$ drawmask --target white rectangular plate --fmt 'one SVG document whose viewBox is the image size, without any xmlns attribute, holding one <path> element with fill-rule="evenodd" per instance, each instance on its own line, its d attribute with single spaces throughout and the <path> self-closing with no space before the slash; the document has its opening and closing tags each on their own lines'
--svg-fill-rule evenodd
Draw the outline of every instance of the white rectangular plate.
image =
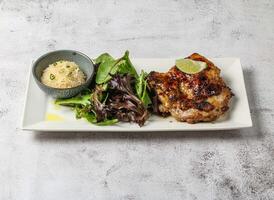
<svg viewBox="0 0 274 200">
<path fill-rule="evenodd" d="M 22 124 L 22 130 L 43 131 L 84 131 L 97 132 L 101 131 L 106 132 L 120 132 L 159 131 L 194 131 L 217 130 L 237 129 L 242 128 L 251 127 L 252 123 L 244 81 L 242 67 L 238 58 L 217 58 L 215 59 L 211 59 L 221 70 L 221 74 L 227 84 L 232 90 L 235 95 L 233 98 L 229 111 L 223 117 L 216 121 L 211 123 L 205 123 L 189 124 L 181 122 L 178 122 L 171 117 L 163 118 L 156 116 L 151 116 L 144 126 L 140 128 L 137 124 L 131 123 L 120 123 L 110 126 L 99 126 L 93 125 L 82 119 L 79 120 L 75 119 L 75 114 L 68 108 L 54 105 L 54 100 L 39 89 L 34 80 L 32 75 L 30 73 L 26 96 Z M 148 72 L 153 70 L 154 71 L 166 72 L 170 67 L 174 65 L 175 59 L 131 59 L 138 72 L 142 69 Z"/>
</svg>

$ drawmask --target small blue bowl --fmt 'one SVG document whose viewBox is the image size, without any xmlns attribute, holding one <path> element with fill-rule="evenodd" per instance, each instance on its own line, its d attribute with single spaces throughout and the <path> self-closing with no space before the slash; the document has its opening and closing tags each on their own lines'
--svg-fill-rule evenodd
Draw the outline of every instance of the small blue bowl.
<svg viewBox="0 0 274 200">
<path fill-rule="evenodd" d="M 89 86 L 92 80 L 94 73 L 94 65 L 92 61 L 89 57 L 82 53 L 77 51 L 71 50 L 58 50 L 56 51 L 50 52 L 39 57 L 34 63 L 32 67 L 32 73 L 38 86 L 42 90 L 46 93 L 54 97 L 55 98 L 68 98 L 72 97 L 76 95 Z M 46 85 L 41 82 L 41 77 L 44 70 L 46 68 L 51 64 L 61 60 L 66 60 L 75 62 L 84 73 L 86 76 L 86 82 L 83 84 L 76 87 L 63 89 L 56 88 L 50 87 Z"/>
</svg>

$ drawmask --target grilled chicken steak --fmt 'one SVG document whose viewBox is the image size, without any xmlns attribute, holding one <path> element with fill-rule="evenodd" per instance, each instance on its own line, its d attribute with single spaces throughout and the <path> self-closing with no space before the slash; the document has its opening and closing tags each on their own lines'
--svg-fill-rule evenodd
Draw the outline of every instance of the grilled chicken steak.
<svg viewBox="0 0 274 200">
<path fill-rule="evenodd" d="M 212 121 L 217 119 L 229 109 L 229 102 L 233 95 L 230 88 L 228 87 L 220 76 L 220 69 L 210 61 L 204 57 L 196 53 L 195 53 L 186 58 L 207 63 L 207 68 L 200 72 L 195 74 L 187 74 L 181 71 L 175 66 L 170 69 L 167 73 L 161 73 L 152 71 L 148 76 L 148 85 L 151 92 L 155 94 L 154 103 L 155 106 L 153 111 L 158 111 L 161 115 L 166 116 L 170 115 L 179 121 L 191 123 L 204 122 Z"/>
</svg>

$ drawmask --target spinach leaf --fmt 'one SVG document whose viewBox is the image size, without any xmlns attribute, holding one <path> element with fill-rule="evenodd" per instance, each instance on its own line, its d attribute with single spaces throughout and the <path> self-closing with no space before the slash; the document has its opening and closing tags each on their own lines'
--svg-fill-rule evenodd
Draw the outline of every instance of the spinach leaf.
<svg viewBox="0 0 274 200">
<path fill-rule="evenodd" d="M 81 95 L 83 96 L 78 96 L 66 99 L 57 99 L 55 102 L 55 104 L 59 105 L 68 106 L 73 106 L 71 107 L 80 106 L 86 106 L 91 104 L 90 100 L 91 98 L 91 94 L 89 93 L 90 94 Z"/>
<path fill-rule="evenodd" d="M 109 74 L 111 70 L 116 63 L 117 61 L 111 56 L 107 53 L 103 53 L 105 54 L 102 54 L 98 57 L 95 59 L 95 63 L 100 65 L 99 66 L 96 76 L 96 82 L 97 84 L 101 84 L 107 82 L 112 77 Z"/>
<path fill-rule="evenodd" d="M 136 80 L 135 88 L 138 98 L 144 103 L 145 107 L 147 107 L 151 104 L 151 100 L 148 94 L 147 89 L 147 83 L 146 81 L 147 73 L 146 73 L 142 70 L 140 75 Z"/>
<path fill-rule="evenodd" d="M 128 74 L 136 78 L 138 78 L 138 75 L 134 67 L 129 58 L 129 51 L 126 51 L 124 55 L 121 59 L 121 63 L 120 61 L 119 66 L 118 73 L 123 74 Z"/>
<path fill-rule="evenodd" d="M 96 83 L 98 84 L 102 84 L 110 80 L 111 78 L 110 73 L 114 66 L 116 65 L 117 61 L 115 60 L 107 60 L 103 62 L 99 65 L 99 66 L 96 76 Z"/>
<path fill-rule="evenodd" d="M 147 83 L 145 80 L 143 94 L 141 98 L 141 99 L 145 106 L 147 108 L 152 102 L 147 91 Z"/>
<path fill-rule="evenodd" d="M 138 75 L 136 71 L 129 58 L 129 53 L 127 50 L 124 55 L 120 58 L 116 60 L 115 60 L 108 54 L 103 54 L 96 59 L 95 58 L 96 63 L 100 63 L 96 76 L 96 83 L 98 84 L 102 84 L 107 82 L 111 79 L 111 75 L 114 75 L 118 73 L 121 74 L 129 74 L 136 78 L 138 77 Z"/>
<path fill-rule="evenodd" d="M 97 64 L 102 63 L 106 61 L 111 61 L 115 59 L 107 53 L 104 53 L 102 54 L 98 57 L 95 59 L 95 64 Z"/>
</svg>

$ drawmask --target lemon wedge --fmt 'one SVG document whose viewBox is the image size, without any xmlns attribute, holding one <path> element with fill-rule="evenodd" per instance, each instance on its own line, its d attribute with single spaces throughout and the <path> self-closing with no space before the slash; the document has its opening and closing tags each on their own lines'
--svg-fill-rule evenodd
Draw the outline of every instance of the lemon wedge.
<svg viewBox="0 0 274 200">
<path fill-rule="evenodd" d="M 206 68 L 207 67 L 207 63 L 199 61 L 195 61 L 190 59 L 178 59 L 177 61 L 176 59 L 176 64 L 175 64 L 178 69 L 183 72 L 189 74 L 195 74 L 200 72 Z"/>
</svg>

